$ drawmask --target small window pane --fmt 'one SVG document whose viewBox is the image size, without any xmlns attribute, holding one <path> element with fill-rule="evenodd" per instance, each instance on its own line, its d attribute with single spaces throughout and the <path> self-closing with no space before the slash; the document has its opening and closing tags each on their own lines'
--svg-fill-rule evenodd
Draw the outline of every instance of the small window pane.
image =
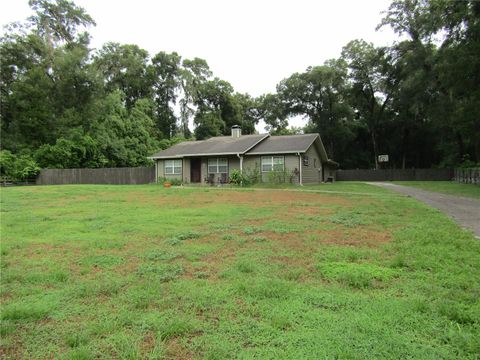
<svg viewBox="0 0 480 360">
<path fill-rule="evenodd" d="M 265 156 L 261 158 L 262 162 L 262 171 L 265 172 L 269 172 L 273 170 L 273 157 L 271 156 Z"/>
<path fill-rule="evenodd" d="M 272 157 L 262 157 L 262 164 L 267 165 L 271 165 L 272 163 Z"/>
<path fill-rule="evenodd" d="M 165 163 L 165 175 L 177 175 L 182 174 L 182 160 L 166 160 Z"/>
<path fill-rule="evenodd" d="M 225 158 L 211 158 L 209 159 L 208 160 L 208 173 L 227 173 L 228 171 L 228 160 Z"/>
</svg>

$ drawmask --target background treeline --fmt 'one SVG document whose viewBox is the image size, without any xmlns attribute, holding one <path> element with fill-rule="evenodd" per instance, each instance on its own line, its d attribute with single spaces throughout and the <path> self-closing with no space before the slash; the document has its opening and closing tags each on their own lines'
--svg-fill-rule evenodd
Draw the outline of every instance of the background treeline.
<svg viewBox="0 0 480 360">
<path fill-rule="evenodd" d="M 377 154 L 389 154 L 393 167 L 422 167 L 470 164 L 480 161 L 480 1 L 419 0 L 393 1 L 380 26 L 391 26 L 401 37 L 391 47 L 377 47 L 362 40 L 353 40 L 344 47 L 340 57 L 291 75 L 278 84 L 276 93 L 263 95 L 257 98 L 235 92 L 228 82 L 213 76 L 206 61 L 198 58 L 184 60 L 179 54 L 162 52 L 152 55 L 135 45 L 108 43 L 98 50 L 89 48 L 88 28 L 96 23 L 82 8 L 67 0 L 29 0 L 33 14 L 26 22 L 9 25 L 0 41 L 1 71 L 1 174 L 22 178 L 35 173 L 40 166 L 56 168 L 137 166 L 149 164 L 146 156 L 179 141 L 229 134 L 231 125 L 240 124 L 244 133 L 252 133 L 261 119 L 271 133 L 320 132 L 330 156 L 346 168 L 377 168 Z M 288 129 L 288 120 L 294 116 L 304 116 L 308 122 L 304 129 Z M 193 123 L 194 132 L 188 127 Z"/>
</svg>

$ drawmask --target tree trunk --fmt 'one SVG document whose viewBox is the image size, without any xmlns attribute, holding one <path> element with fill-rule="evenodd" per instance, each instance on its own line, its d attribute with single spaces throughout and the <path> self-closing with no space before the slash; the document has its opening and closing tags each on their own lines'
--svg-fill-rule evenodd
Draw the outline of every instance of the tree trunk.
<svg viewBox="0 0 480 360">
<path fill-rule="evenodd" d="M 464 149 L 464 144 L 463 139 L 460 133 L 457 132 L 456 134 L 458 149 L 459 153 L 459 157 L 458 161 L 462 162 L 463 161 Z"/>
<path fill-rule="evenodd" d="M 378 152 L 376 138 L 374 130 L 371 130 L 371 135 L 373 148 L 374 156 L 375 169 L 379 170 L 378 159 Z"/>
<path fill-rule="evenodd" d="M 408 131 L 405 127 L 403 131 L 402 142 L 402 169 L 405 169 L 406 163 L 406 143 L 408 135 Z"/>
<path fill-rule="evenodd" d="M 330 157 L 331 159 L 335 159 L 335 154 L 334 150 L 335 148 L 333 142 L 329 142 L 327 157 Z"/>
<path fill-rule="evenodd" d="M 475 136 L 473 137 L 474 149 L 474 154 L 475 158 L 473 159 L 471 159 L 477 163 L 480 163 L 480 136 Z M 477 129 L 473 130 L 478 134 L 480 134 L 480 126 L 477 126 Z M 478 122 L 477 121 L 477 125 L 480 125 Z"/>
</svg>

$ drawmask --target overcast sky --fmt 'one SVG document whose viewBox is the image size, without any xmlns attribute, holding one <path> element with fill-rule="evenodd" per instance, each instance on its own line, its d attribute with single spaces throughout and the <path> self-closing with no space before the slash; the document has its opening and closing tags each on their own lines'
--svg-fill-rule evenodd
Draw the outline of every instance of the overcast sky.
<svg viewBox="0 0 480 360">
<path fill-rule="evenodd" d="M 89 29 L 92 39 L 92 46 L 98 48 L 108 41 L 136 44 L 145 49 L 152 55 L 160 51 L 177 52 L 184 58 L 201 57 L 207 61 L 214 75 L 230 82 L 238 92 L 247 92 L 254 96 L 269 92 L 274 92 L 276 84 L 293 73 L 302 71 L 311 65 L 320 65 L 327 59 L 339 57 L 342 47 L 349 41 L 360 37 L 377 45 L 389 45 L 396 39 L 391 29 L 374 30 L 382 18 L 381 11 L 387 10 L 391 0 L 293 0 L 289 1 L 245 0 L 155 0 L 74 0 L 76 4 L 83 7 L 96 20 L 97 26 Z M 26 18 L 30 13 L 27 0 L 0 0 L 0 21 L 2 25 Z"/>
</svg>

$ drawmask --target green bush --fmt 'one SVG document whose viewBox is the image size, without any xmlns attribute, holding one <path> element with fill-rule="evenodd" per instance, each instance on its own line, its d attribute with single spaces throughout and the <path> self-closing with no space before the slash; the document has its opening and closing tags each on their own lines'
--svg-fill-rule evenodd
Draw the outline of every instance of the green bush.
<svg viewBox="0 0 480 360">
<path fill-rule="evenodd" d="M 1 176 L 8 178 L 15 181 L 20 181 L 35 178 L 40 170 L 40 168 L 34 159 L 30 155 L 26 154 L 20 155 L 18 156 L 6 150 L 2 150 L 0 153 L 0 168 Z"/>
<path fill-rule="evenodd" d="M 248 169 L 244 170 L 243 175 L 243 184 L 244 186 L 248 186 L 256 184 L 260 182 L 261 182 L 261 173 L 260 168 L 257 162 L 255 168 L 251 169 L 252 170 Z"/>
<path fill-rule="evenodd" d="M 243 177 L 242 173 L 237 169 L 235 169 L 233 170 L 232 171 L 229 179 L 230 183 L 231 183 L 235 185 L 242 185 L 244 180 Z"/>
<path fill-rule="evenodd" d="M 261 175 L 260 170 L 258 166 L 251 170 L 245 169 L 242 174 L 239 169 L 234 169 L 230 175 L 229 182 L 235 185 L 244 186 L 249 186 L 258 183 L 261 179 Z"/>
<path fill-rule="evenodd" d="M 7 150 L 1 150 L 0 153 L 0 175 L 3 176 L 8 177 L 12 177 L 15 167 L 16 156 Z"/>
<path fill-rule="evenodd" d="M 268 174 L 268 180 L 270 183 L 279 184 L 290 182 L 293 182 L 293 178 L 292 174 L 294 174 L 285 168 L 283 171 L 270 171 Z"/>
</svg>

